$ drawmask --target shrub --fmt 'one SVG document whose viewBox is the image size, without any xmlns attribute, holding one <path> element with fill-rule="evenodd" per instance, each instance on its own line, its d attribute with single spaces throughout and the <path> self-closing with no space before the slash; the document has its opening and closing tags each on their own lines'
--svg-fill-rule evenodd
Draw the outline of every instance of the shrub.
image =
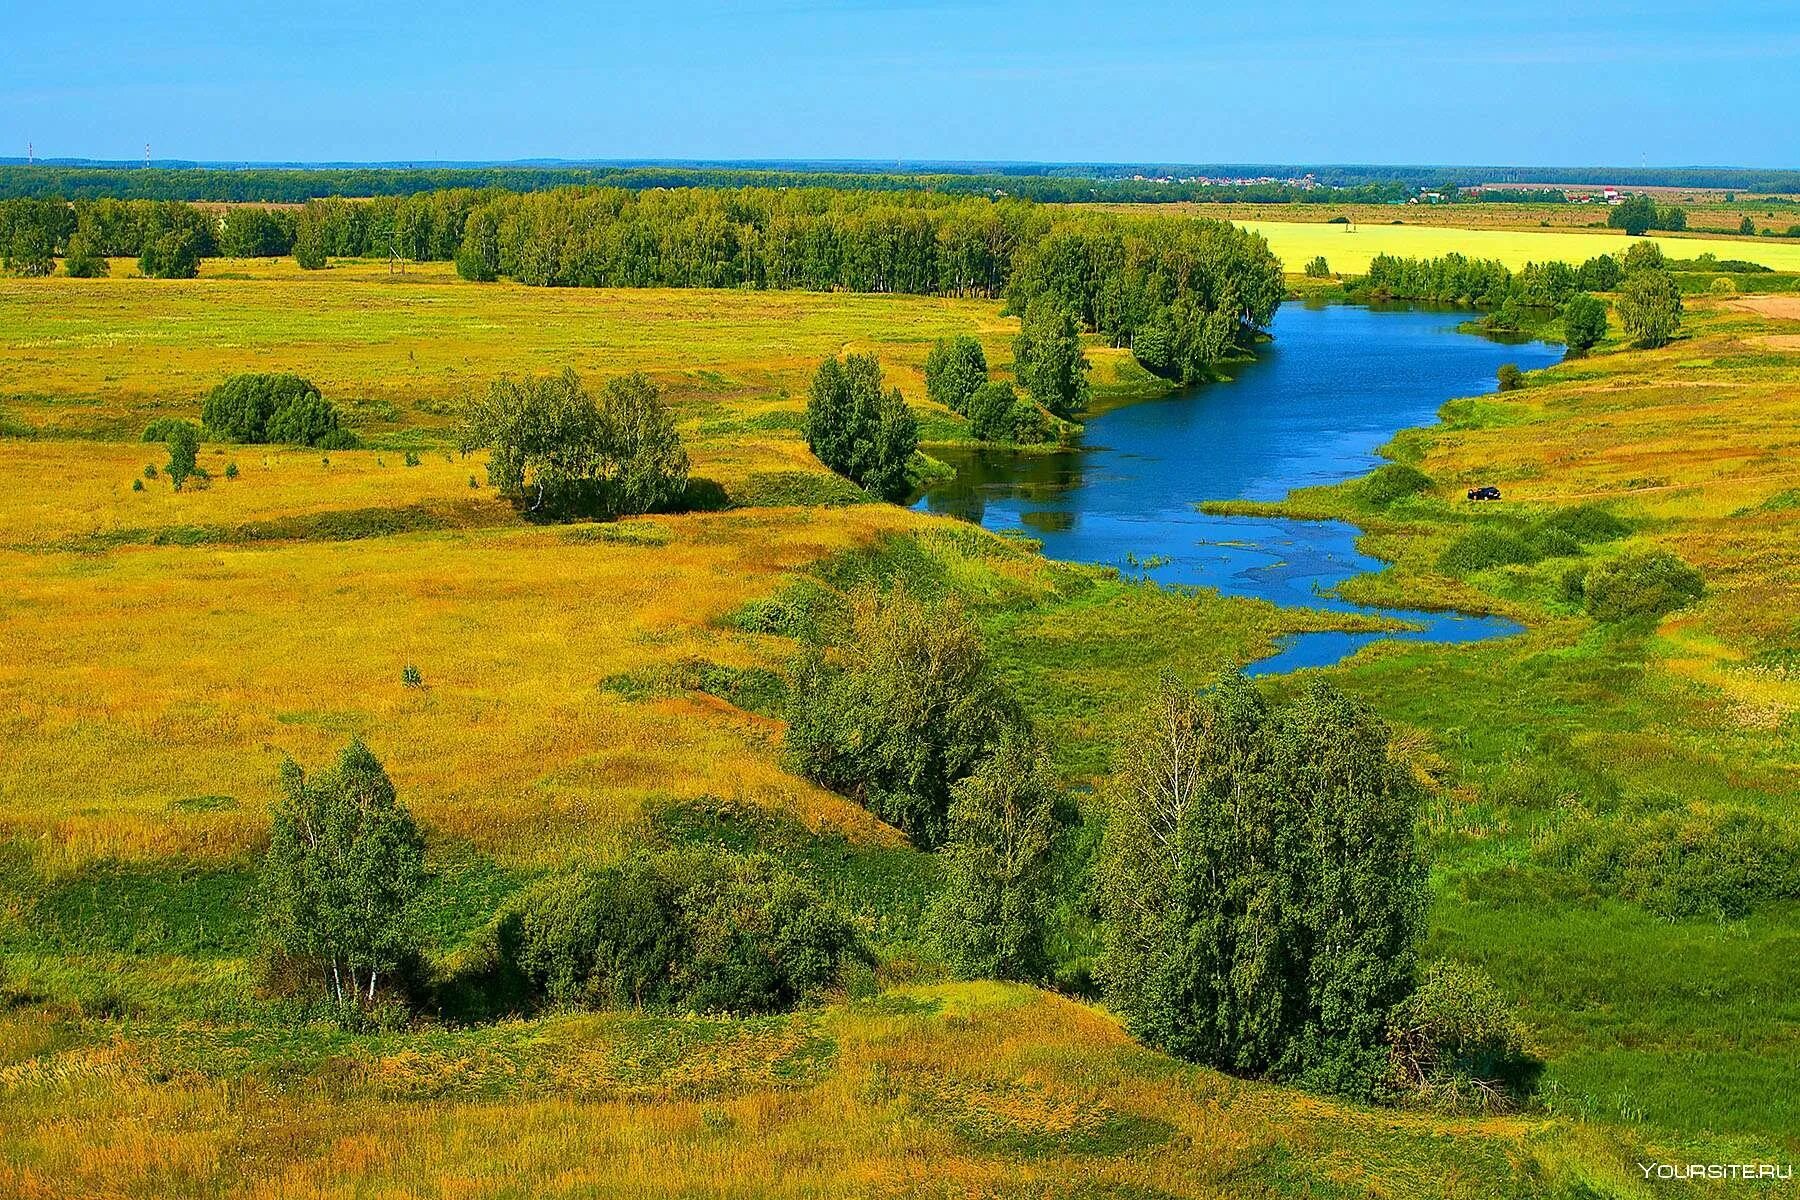
<svg viewBox="0 0 1800 1200">
<path fill-rule="evenodd" d="M 144 481 L 141 477 L 133 480 L 132 485 L 132 490 L 136 492 L 142 492 L 144 489 Z"/>
<path fill-rule="evenodd" d="M 1296 1081 L 1311 1087 L 1364 1097 L 1374 1094 L 1387 1075 L 1389 1016 L 1411 991 L 1426 908 L 1426 876 L 1415 833 L 1421 795 L 1412 771 L 1391 752 L 1388 731 L 1369 710 L 1319 681 L 1285 706 L 1271 707 L 1248 680 L 1233 671 L 1198 693 L 1167 680 L 1139 730 L 1120 749 L 1096 876 L 1105 952 L 1100 970 L 1110 1003 L 1136 1035 L 1167 1052 L 1233 1072 Z"/>
<path fill-rule="evenodd" d="M 1800 898 L 1800 830 L 1791 819 L 1778 819 L 1751 808 L 1695 804 L 1653 813 L 1609 817 L 1581 816 L 1566 823 L 1537 849 L 1541 860 L 1567 870 L 1590 887 L 1640 905 L 1667 920 L 1710 918 L 1720 920 L 1740 918 L 1763 904 Z"/>
<path fill-rule="evenodd" d="M 876 356 L 852 354 L 823 360 L 811 384 L 805 418 L 805 430 L 809 446 L 821 463 L 882 499 L 898 502 L 912 490 L 909 468 L 918 440 L 916 421 L 897 389 L 883 393 L 881 369 Z"/>
<path fill-rule="evenodd" d="M 1304 273 L 1306 277 L 1322 279 L 1331 277 L 1331 272 L 1327 261 L 1324 255 L 1316 256 L 1305 264 Z"/>
<path fill-rule="evenodd" d="M 409 450 L 404 453 L 403 458 L 403 465 L 409 468 L 421 466 L 421 459 L 417 453 Z"/>
<path fill-rule="evenodd" d="M 267 938 L 282 955 L 311 964 L 336 1000 L 349 1000 L 373 1002 L 379 974 L 393 971 L 417 953 L 417 904 L 425 881 L 423 839 L 379 761 L 360 741 L 351 741 L 332 768 L 309 778 L 290 758 L 281 767 L 282 796 L 275 806 L 270 845 L 262 864 L 261 905 Z"/>
<path fill-rule="evenodd" d="M 412 689 L 423 688 L 422 674 L 417 666 L 409 663 L 404 665 L 401 675 L 403 686 Z"/>
<path fill-rule="evenodd" d="M 1361 495 L 1365 502 L 1375 507 L 1384 508 L 1403 499 L 1428 492 L 1434 487 L 1434 481 L 1420 470 L 1407 464 L 1389 463 L 1379 468 L 1360 484 Z"/>
<path fill-rule="evenodd" d="M 661 390 L 640 371 L 607 381 L 600 398 L 602 484 L 610 511 L 622 513 L 654 512 L 673 506 L 687 490 L 690 463 L 670 411 L 663 401 Z"/>
<path fill-rule="evenodd" d="M 278 443 L 328 448 L 351 448 L 357 443 L 341 427 L 338 412 L 311 381 L 290 373 L 244 373 L 231 376 L 213 388 L 202 401 L 202 421 L 213 436 L 221 440 L 247 444 Z"/>
<path fill-rule="evenodd" d="M 763 855 L 739 856 L 713 851 L 639 853 L 614 866 L 569 874 L 541 883 L 510 904 L 495 921 L 494 938 L 501 961 L 524 980 L 531 994 L 551 1003 L 613 1008 L 687 1008 L 726 1012 L 768 1012 L 787 1008 L 834 980 L 844 959 L 862 954 L 859 938 L 846 918 L 811 886 Z"/>
<path fill-rule="evenodd" d="M 925 604 L 898 587 L 886 596 L 864 588 L 851 597 L 848 625 L 840 645 L 829 655 L 820 645 L 807 646 L 793 667 L 788 712 L 787 753 L 799 772 L 830 789 L 854 799 L 928 849 L 943 842 L 953 787 L 971 775 L 1023 718 L 1015 701 L 998 679 L 977 630 L 953 603 Z"/>
<path fill-rule="evenodd" d="M 263 437 L 257 440 L 273 443 L 329 449 L 351 448 L 334 435 L 343 434 L 337 409 L 314 389 L 296 395 L 277 406 L 268 418 Z"/>
<path fill-rule="evenodd" d="M 1590 349 L 1605 337 L 1608 325 L 1606 305 L 1592 296 L 1579 294 L 1569 300 L 1563 311 L 1563 318 L 1565 341 L 1571 350 L 1582 352 Z"/>
<path fill-rule="evenodd" d="M 1439 569 L 1456 574 L 1466 574 L 1496 566 L 1535 563 L 1542 557 L 1535 546 L 1522 534 L 1496 524 L 1481 523 L 1466 531 L 1453 540 L 1440 554 L 1438 562 Z"/>
<path fill-rule="evenodd" d="M 1705 591 L 1702 576 L 1691 566 L 1668 552 L 1654 551 L 1647 553 L 1626 555 L 1600 562 L 1587 573 L 1582 586 L 1584 605 L 1589 615 L 1600 621 L 1617 622 L 1641 618 L 1655 618 L 1685 607 L 1701 598 Z"/>
<path fill-rule="evenodd" d="M 158 478 L 159 473 L 157 468 L 154 463 L 147 463 L 143 474 L 145 479 L 153 480 Z"/>
<path fill-rule="evenodd" d="M 153 420 L 146 427 L 141 439 L 144 443 L 153 443 L 166 442 L 171 431 L 178 426 L 190 423 L 181 418 L 166 417 Z"/>
<path fill-rule="evenodd" d="M 1053 436 L 1052 421 L 1029 398 L 1019 396 L 1011 384 L 998 381 L 983 385 L 970 399 L 968 409 L 971 431 L 977 438 L 986 441 L 1009 441 L 1027 444 L 1049 440 Z"/>
<path fill-rule="evenodd" d="M 928 355 L 924 367 L 926 393 L 929 399 L 959 413 L 966 413 L 970 397 L 988 381 L 988 368 L 980 342 L 968 335 L 959 335 L 953 339 L 937 341 Z"/>
<path fill-rule="evenodd" d="M 229 461 L 224 472 L 225 478 L 230 479 L 235 479 L 239 477 L 240 472 L 236 461 Z"/>
<path fill-rule="evenodd" d="M 322 231 L 303 223 L 297 231 L 293 249 L 297 266 L 303 270 L 322 270 L 328 265 L 328 254 Z"/>
<path fill-rule="evenodd" d="M 953 971 L 961 978 L 1040 979 L 1046 970 L 1045 925 L 1053 901 L 1052 852 L 1057 825 L 1055 813 L 1058 792 L 1043 751 L 1022 731 L 1008 731 L 991 757 L 972 775 L 954 785 L 943 851 L 944 885 L 929 918 L 936 939 Z"/>
<path fill-rule="evenodd" d="M 1039 296 L 1030 302 L 1023 316 L 1021 332 L 1014 341 L 1015 375 L 1020 385 L 1048 412 L 1068 420 L 1087 406 L 1090 390 L 1087 374 L 1090 367 L 1081 346 L 1079 321 L 1074 313 L 1049 296 Z"/>
<path fill-rule="evenodd" d="M 1513 1108 L 1530 1090 L 1540 1065 L 1524 1051 L 1524 1033 L 1509 1003 L 1483 971 L 1463 964 L 1444 961 L 1429 964 L 1417 989 L 1395 1008 L 1389 1022 L 1389 1091 L 1449 1111 L 1503 1111 Z"/>
<path fill-rule="evenodd" d="M 1710 293 L 1716 295 L 1736 295 L 1739 289 L 1735 281 L 1728 276 L 1719 276 L 1711 281 L 1709 288 Z"/>
<path fill-rule="evenodd" d="M 69 238 L 64 263 L 65 274 L 74 278 L 93 278 L 109 276 L 110 265 L 107 259 L 96 250 L 91 239 L 77 232 Z"/>
<path fill-rule="evenodd" d="M 1516 364 L 1506 363 L 1499 367 L 1497 373 L 1498 391 L 1507 392 L 1520 389 L 1523 385 L 1523 373 Z"/>
<path fill-rule="evenodd" d="M 1617 306 L 1622 326 L 1642 347 L 1653 348 L 1666 345 L 1680 328 L 1682 314 L 1682 304 L 1678 287 L 1667 273 L 1660 270 L 1642 270 L 1629 275 L 1621 286 Z"/>
<path fill-rule="evenodd" d="M 1543 531 L 1552 531 L 1567 534 L 1576 542 L 1584 545 L 1615 540 L 1630 532 L 1630 524 L 1605 508 L 1591 504 L 1561 508 L 1538 522 L 1536 529 Z"/>
<path fill-rule="evenodd" d="M 1662 271 L 1666 265 L 1666 259 L 1661 248 L 1657 243 L 1645 240 L 1634 243 L 1624 251 L 1622 266 L 1625 276 L 1641 271 L 1648 270 Z"/>
</svg>

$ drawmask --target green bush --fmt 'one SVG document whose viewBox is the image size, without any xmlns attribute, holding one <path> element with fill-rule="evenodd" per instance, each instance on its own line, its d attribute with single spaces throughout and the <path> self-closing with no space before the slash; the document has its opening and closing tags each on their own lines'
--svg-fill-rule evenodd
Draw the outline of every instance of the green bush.
<svg viewBox="0 0 1800 1200">
<path fill-rule="evenodd" d="M 141 439 L 145 443 L 161 443 L 166 442 L 171 431 L 178 426 L 192 423 L 180 418 L 167 417 L 155 419 L 147 425 Z"/>
<path fill-rule="evenodd" d="M 1323 255 L 1319 255 L 1310 260 L 1305 264 L 1304 271 L 1305 276 L 1309 278 L 1323 279 L 1331 277 L 1331 271 L 1327 261 Z"/>
<path fill-rule="evenodd" d="M 179 422 L 169 429 L 165 440 L 170 456 L 165 472 L 171 480 L 176 491 L 180 491 L 187 479 L 200 473 L 197 463 L 197 454 L 200 443 L 200 432 L 198 427 L 189 422 Z"/>
<path fill-rule="evenodd" d="M 1615 895 L 1670 920 L 1695 918 L 1736 919 L 1769 902 L 1800 899 L 1800 829 L 1790 817 L 1780 819 L 1750 808 L 1696 804 L 1643 815 L 1574 818 L 1559 829 L 1537 849 L 1539 859 L 1567 871 L 1600 894 Z"/>
<path fill-rule="evenodd" d="M 139 256 L 139 272 L 147 278 L 176 279 L 194 278 L 198 273 L 199 262 L 204 247 L 202 236 L 194 229 L 184 227 L 150 235 Z"/>
<path fill-rule="evenodd" d="M 328 449 L 354 448 L 360 443 L 342 427 L 339 413 L 311 381 L 290 373 L 245 373 L 229 377 L 209 391 L 202 404 L 202 422 L 218 440 L 250 444 L 277 443 Z"/>
<path fill-rule="evenodd" d="M 1361 496 L 1365 502 L 1375 507 L 1384 508 L 1405 498 L 1429 492 L 1435 485 L 1430 477 L 1416 468 L 1406 464 L 1388 463 L 1379 468 L 1360 484 Z"/>
<path fill-rule="evenodd" d="M 1524 1033 L 1510 1005 L 1484 972 L 1464 964 L 1442 961 L 1428 965 L 1416 990 L 1393 1010 L 1389 1028 L 1390 1059 L 1387 1091 L 1398 1099 L 1417 1101 L 1447 1111 L 1502 1111 L 1512 1109 L 1530 1091 L 1541 1065 L 1524 1050 Z"/>
<path fill-rule="evenodd" d="M 1621 286 L 1616 306 L 1623 327 L 1641 347 L 1654 348 L 1666 345 L 1680 328 L 1683 310 L 1679 288 L 1667 273 L 1658 269 L 1646 269 L 1632 272 Z"/>
<path fill-rule="evenodd" d="M 1626 555 L 1599 563 L 1587 572 L 1582 584 L 1583 604 L 1589 615 L 1600 621 L 1613 622 L 1659 617 L 1695 602 L 1704 594 L 1704 582 L 1698 571 L 1682 560 L 1665 552 L 1654 552 Z"/>
<path fill-rule="evenodd" d="M 693 850 L 637 854 L 614 866 L 569 874 L 543 882 L 509 904 L 496 920 L 493 935 L 500 962 L 525 982 L 527 994 L 548 1003 L 609 1008 L 695 1009 L 722 1012 L 765 1012 L 786 1009 L 833 981 L 845 960 L 863 954 L 855 929 L 817 890 L 766 856 Z"/>
<path fill-rule="evenodd" d="M 1630 532 L 1631 527 L 1626 521 L 1599 505 L 1586 504 L 1562 508 L 1539 521 L 1536 529 L 1566 533 L 1577 542 L 1584 545 L 1615 540 Z"/>
<path fill-rule="evenodd" d="M 1440 554 L 1437 564 L 1441 570 L 1456 574 L 1466 574 L 1496 566 L 1535 563 L 1542 557 L 1533 543 L 1520 533 L 1492 523 L 1482 523 L 1457 536 Z"/>
<path fill-rule="evenodd" d="M 1516 364 L 1506 363 L 1499 367 L 1497 373 L 1498 391 L 1507 392 L 1518 390 L 1523 386 L 1524 374 Z"/>
</svg>

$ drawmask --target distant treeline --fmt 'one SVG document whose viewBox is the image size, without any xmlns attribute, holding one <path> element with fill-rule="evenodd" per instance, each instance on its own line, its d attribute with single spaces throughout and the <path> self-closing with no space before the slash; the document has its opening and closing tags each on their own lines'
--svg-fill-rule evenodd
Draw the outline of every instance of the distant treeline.
<svg viewBox="0 0 1800 1200">
<path fill-rule="evenodd" d="M 1350 293 L 1358 299 L 1422 301 L 1499 309 L 1509 304 L 1540 309 L 1558 309 L 1578 292 L 1609 291 L 1618 286 L 1627 268 L 1618 256 L 1598 255 L 1578 267 L 1558 261 L 1528 263 L 1516 274 L 1498 260 L 1472 258 L 1453 252 L 1434 258 L 1412 258 L 1381 254 L 1371 259 L 1367 273 L 1350 285 Z"/>
<path fill-rule="evenodd" d="M 1800 171 L 1723 168 L 1548 168 L 1231 164 L 858 164 L 796 163 L 532 164 L 441 166 L 208 167 L 199 165 L 138 167 L 119 164 L 0 164 L 0 198 L 29 197 L 152 199 L 210 202 L 298 203 L 322 197 L 402 196 L 458 188 L 536 191 L 572 186 L 617 187 L 633 190 L 694 187 L 827 187 L 842 190 L 891 191 L 931 190 L 953 195 L 1004 195 L 1047 202 L 1155 202 L 1335 203 L 1390 202 L 1423 189 L 1446 191 L 1499 182 L 1544 186 L 1537 192 L 1483 191 L 1483 202 L 1557 202 L 1557 185 L 1708 187 L 1751 192 L 1800 193 Z M 1249 181 L 1211 184 L 1200 179 Z M 1290 182 L 1310 177 L 1311 186 Z"/>
<path fill-rule="evenodd" d="M 1377 203 L 1405 199 L 1410 190 L 1398 181 L 1374 181 L 1342 187 L 1309 188 L 1282 182 L 1231 184 L 1163 182 L 1155 179 L 1075 177 L 1058 175 L 881 173 L 690 167 L 579 168 L 573 167 L 389 168 L 247 169 L 33 166 L 0 166 L 0 198 L 33 197 L 151 199 L 222 203 L 300 203 L 315 198 L 401 196 L 453 189 L 500 189 L 519 193 L 577 186 L 639 190 L 691 188 L 825 188 L 877 192 L 930 191 L 959 196 L 1007 196 L 1044 202 L 1118 203 L 1211 202 L 1270 203 L 1310 202 Z"/>
</svg>

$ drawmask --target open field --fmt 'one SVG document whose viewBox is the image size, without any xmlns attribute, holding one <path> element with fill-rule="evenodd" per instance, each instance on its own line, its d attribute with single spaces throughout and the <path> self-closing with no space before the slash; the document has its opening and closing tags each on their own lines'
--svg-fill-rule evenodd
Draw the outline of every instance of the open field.
<svg viewBox="0 0 1800 1200">
<path fill-rule="evenodd" d="M 1449 204 L 1374 204 L 1294 203 L 1276 204 L 1175 202 L 1167 204 L 1110 204 L 1090 206 L 1130 213 L 1160 212 L 1245 222 L 1264 221 L 1322 223 L 1342 217 L 1361 225 L 1386 225 L 1398 221 L 1410 226 L 1470 230 L 1581 231 L 1617 235 L 1618 231 L 1606 228 L 1607 206 L 1596 204 L 1469 203 Z M 1742 218 L 1749 215 L 1758 230 L 1769 227 L 1781 232 L 1800 221 L 1800 208 L 1787 197 L 1777 204 L 1741 197 L 1729 205 L 1721 204 L 1722 193 L 1697 195 L 1682 189 L 1633 188 L 1656 196 L 1659 203 L 1680 205 L 1688 215 L 1684 241 L 1739 237 Z"/>
<path fill-rule="evenodd" d="M 1653 240 L 1672 258 L 1690 258 L 1709 252 L 1722 259 L 1744 259 L 1781 271 L 1800 271 L 1800 240 L 1696 238 L 1657 234 L 1635 239 L 1613 230 L 1466 229 L 1409 224 L 1371 223 L 1341 225 L 1273 219 L 1239 219 L 1236 223 L 1263 235 L 1291 273 L 1315 256 L 1323 254 L 1334 272 L 1353 274 L 1364 272 L 1370 259 L 1379 253 L 1428 259 L 1454 251 L 1472 258 L 1496 259 L 1515 271 L 1531 261 L 1562 260 L 1576 265 L 1596 255 L 1621 253 L 1633 240 Z"/>
<path fill-rule="evenodd" d="M 1547 1068 L 1545 1106 L 1518 1117 L 1470 1120 L 1366 1109 L 1227 1079 L 1134 1046 L 1097 1007 L 1022 987 L 945 984 L 915 943 L 917 898 L 932 864 L 861 808 L 784 770 L 778 719 L 682 682 L 691 667 L 780 669 L 794 644 L 733 619 L 754 601 L 883 572 L 962 596 L 1076 779 L 1102 770 L 1121 726 L 1164 668 L 1195 678 L 1319 619 L 1207 594 L 1185 597 L 1040 559 L 1029 545 L 884 505 L 847 503 L 799 441 L 797 418 L 811 366 L 844 346 L 876 349 L 911 401 L 932 339 L 972 330 L 1002 366 L 1015 323 L 986 303 L 833 294 L 559 290 L 462 283 L 447 269 L 346 264 L 308 275 L 287 263 L 208 262 L 199 281 L 0 279 L 0 422 L 39 436 L 0 440 L 0 1193 L 28 1196 L 648 1195 L 1621 1196 L 1709 1194 L 1641 1183 L 1635 1158 L 1800 1156 L 1800 937 L 1792 904 L 1729 920 L 1664 920 L 1629 902 L 1580 890 L 1533 849 L 1583 811 L 1622 821 L 1645 805 L 1734 803 L 1787 812 L 1800 782 L 1800 356 L 1768 340 L 1800 333 L 1786 308 L 1694 300 L 1687 335 L 1663 351 L 1603 351 L 1537 375 L 1522 392 L 1455 402 L 1445 425 L 1396 446 L 1438 483 L 1434 495 L 1382 513 L 1362 508 L 1352 487 L 1298 496 L 1295 511 L 1357 519 L 1394 569 L 1359 585 L 1369 597 L 1496 608 L 1528 623 L 1527 636 L 1475 647 L 1382 646 L 1332 673 L 1381 708 L 1443 787 L 1428 821 L 1435 862 L 1431 951 L 1482 963 L 1521 1006 Z M 871 979 L 817 1009 L 749 1021 L 602 1015 L 356 1033 L 300 1023 L 258 986 L 249 891 L 281 752 L 317 764 L 352 732 L 368 738 L 432 840 L 432 956 L 451 963 L 502 899 L 548 868 L 609 857 L 695 813 L 752 811 L 793 828 L 885 955 Z M 445 446 L 457 394 L 498 374 L 568 365 L 595 379 L 642 366 L 667 384 L 699 475 L 720 483 L 736 508 L 602 524 L 528 525 Z M 1496 516 L 1604 499 L 1635 524 L 1626 546 L 1668 546 L 1705 571 L 1709 597 L 1649 632 L 1609 634 L 1555 599 L 1556 562 L 1447 577 L 1435 557 L 1470 517 L 1453 498 L 1478 481 L 1506 485 Z M 296 369 L 316 379 L 384 449 L 331 453 L 208 446 L 209 488 L 130 487 L 161 450 L 134 441 L 151 416 L 194 414 L 206 386 L 241 368 Z M 1269 235 L 1291 266 L 1316 252 L 1279 241 L 1312 236 L 1403 252 L 1585 257 L 1618 235 L 1278 226 Z M 1095 352 L 1102 384 L 1130 382 L 1124 355 Z"/>
</svg>

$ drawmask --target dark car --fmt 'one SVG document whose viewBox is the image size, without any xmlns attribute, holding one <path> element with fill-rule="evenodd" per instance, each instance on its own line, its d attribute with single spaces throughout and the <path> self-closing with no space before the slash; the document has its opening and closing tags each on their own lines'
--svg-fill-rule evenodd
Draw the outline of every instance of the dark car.
<svg viewBox="0 0 1800 1200">
<path fill-rule="evenodd" d="M 1501 499 L 1501 492 L 1497 486 L 1488 485 L 1469 490 L 1466 497 L 1471 501 L 1496 501 Z"/>
</svg>

